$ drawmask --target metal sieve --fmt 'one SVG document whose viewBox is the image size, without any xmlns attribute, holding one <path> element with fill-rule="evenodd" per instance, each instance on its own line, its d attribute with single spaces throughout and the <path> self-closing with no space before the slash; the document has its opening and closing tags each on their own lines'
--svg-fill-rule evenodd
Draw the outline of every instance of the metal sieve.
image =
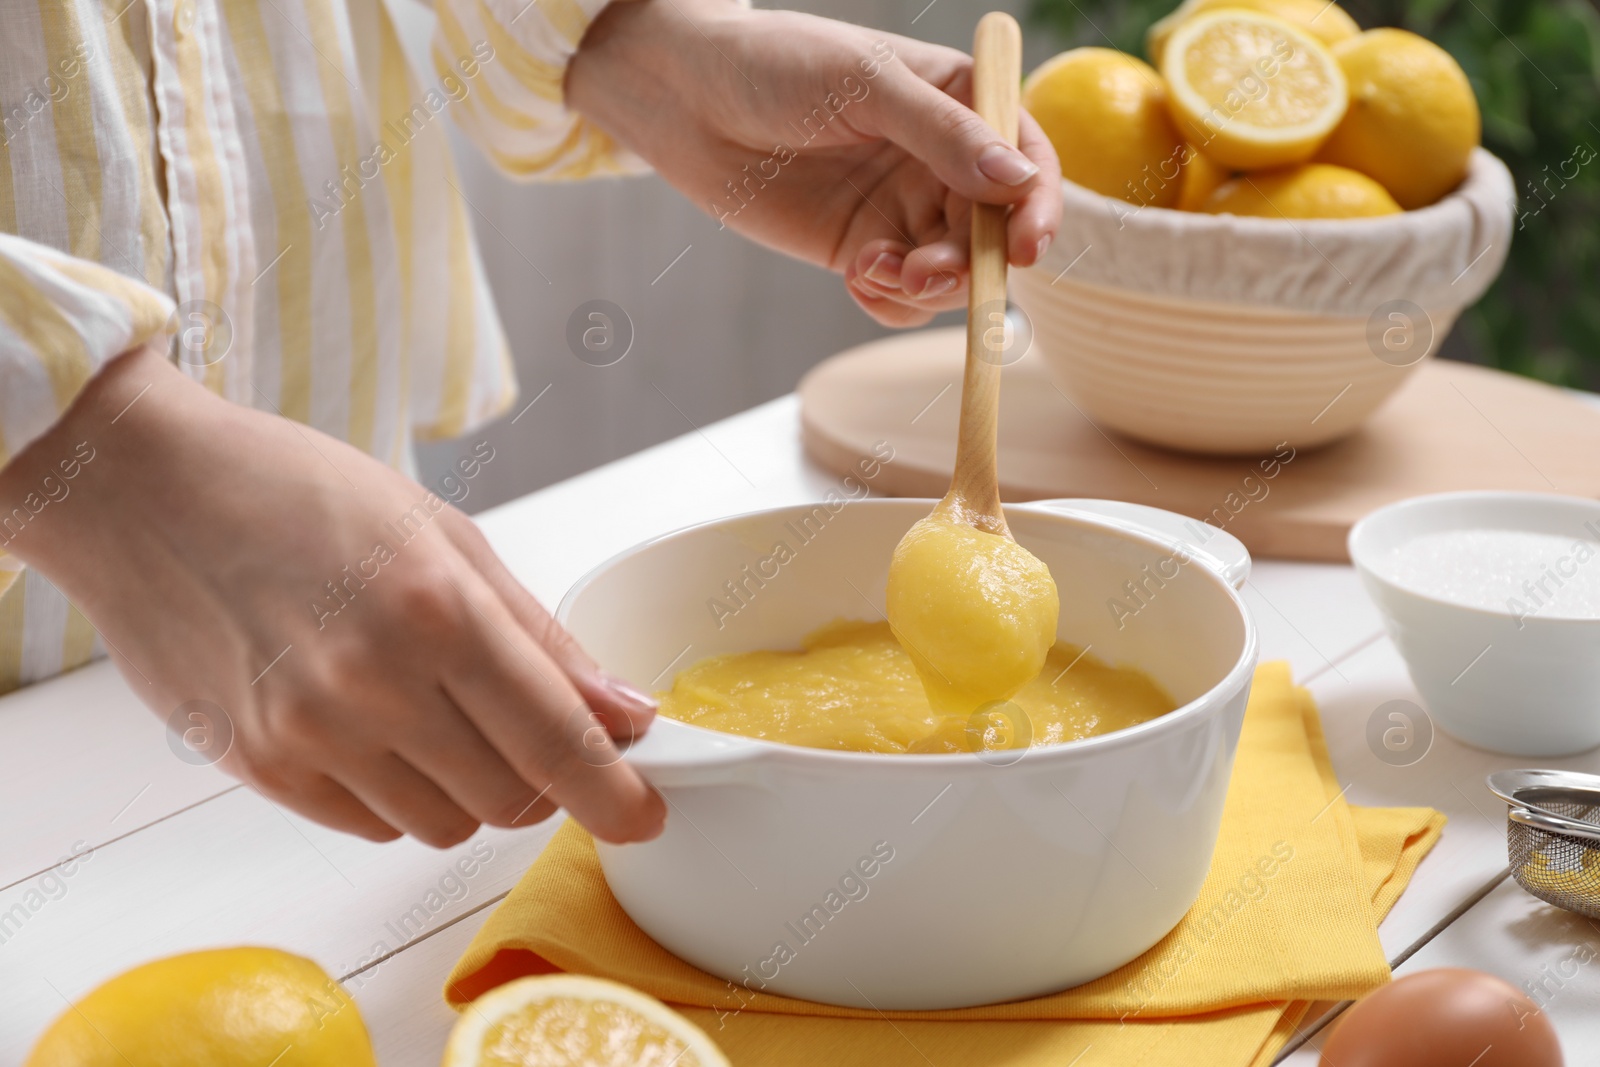
<svg viewBox="0 0 1600 1067">
<path fill-rule="evenodd" d="M 1508 858 L 1512 876 L 1528 893 L 1555 906 L 1595 919 L 1600 919 L 1600 777 L 1570 771 L 1522 769 L 1497 772 L 1487 777 L 1488 787 L 1508 804 Z"/>
</svg>

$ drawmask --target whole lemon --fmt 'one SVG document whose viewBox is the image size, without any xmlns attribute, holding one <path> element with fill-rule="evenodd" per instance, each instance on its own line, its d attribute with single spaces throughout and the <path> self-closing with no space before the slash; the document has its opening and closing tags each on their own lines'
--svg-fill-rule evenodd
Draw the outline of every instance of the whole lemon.
<svg viewBox="0 0 1600 1067">
<path fill-rule="evenodd" d="M 1200 209 L 1207 213 L 1294 219 L 1371 217 L 1397 213 L 1402 209 L 1379 183 L 1355 171 L 1333 165 L 1313 163 L 1245 174 L 1225 182 L 1212 193 Z"/>
<path fill-rule="evenodd" d="M 1065 178 L 1099 193 L 1146 206 L 1170 207 L 1177 201 L 1184 147 L 1168 111 L 1166 87 L 1160 75 L 1141 59 L 1107 48 L 1082 47 L 1060 54 L 1037 68 L 1024 83 L 1021 103 L 1035 117 L 1055 147 Z"/>
<path fill-rule="evenodd" d="M 56 1019 L 40 1038 L 24 1067 L 267 1067 L 377 1067 L 366 1029 L 355 1005 L 343 988 L 311 960 L 273 949 L 244 947 L 187 953 L 141 965 L 100 985 Z"/>
<path fill-rule="evenodd" d="M 1184 0 L 1177 9 L 1150 26 L 1145 37 L 1145 52 L 1150 61 L 1159 68 L 1167 39 L 1178 25 L 1193 15 L 1222 8 L 1242 9 L 1268 14 L 1303 28 L 1327 46 L 1357 36 L 1360 32 L 1359 26 L 1344 10 L 1328 0 Z"/>
<path fill-rule="evenodd" d="M 1212 160 L 1190 145 L 1183 166 L 1180 194 L 1176 206 L 1179 210 L 1199 211 L 1212 193 L 1232 176 L 1233 170 Z"/>
<path fill-rule="evenodd" d="M 1456 187 L 1466 175 L 1472 152 L 1481 139 L 1481 116 L 1467 76 L 1449 53 L 1426 39 L 1402 29 L 1375 29 L 1335 46 L 1333 51 L 1349 83 L 1350 101 L 1346 114 L 1317 154 L 1319 160 L 1355 169 L 1381 182 L 1404 209 L 1427 207 Z"/>
</svg>

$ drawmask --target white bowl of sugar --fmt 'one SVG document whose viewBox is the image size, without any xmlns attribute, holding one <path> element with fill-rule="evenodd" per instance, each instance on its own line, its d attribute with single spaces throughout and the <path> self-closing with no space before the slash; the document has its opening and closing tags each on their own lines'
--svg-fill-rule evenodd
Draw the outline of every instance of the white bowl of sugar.
<svg viewBox="0 0 1600 1067">
<path fill-rule="evenodd" d="M 1600 501 L 1549 494 L 1501 492 L 1458 492 L 1417 497 L 1380 508 L 1358 523 L 1349 535 L 1350 555 L 1432 716 L 1443 729 L 1464 742 L 1489 750 L 1522 756 L 1564 756 L 1600 746 Z"/>
</svg>

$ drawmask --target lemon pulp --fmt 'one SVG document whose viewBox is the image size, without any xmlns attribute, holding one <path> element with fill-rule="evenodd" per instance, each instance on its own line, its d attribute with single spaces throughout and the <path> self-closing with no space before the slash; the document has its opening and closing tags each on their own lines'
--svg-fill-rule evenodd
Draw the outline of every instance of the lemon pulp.
<svg viewBox="0 0 1600 1067">
<path fill-rule="evenodd" d="M 455 1023 L 443 1057 L 443 1067 L 728 1067 L 727 1059 L 703 1031 L 656 999 L 624 985 L 606 980 L 571 973 L 519 978 L 487 992 L 468 1006 Z"/>
<path fill-rule="evenodd" d="M 931 707 L 912 661 L 886 624 L 840 620 L 809 634 L 800 651 L 765 651 L 710 657 L 677 673 L 671 690 L 660 695 L 662 715 L 714 730 L 808 747 L 879 753 L 947 753 L 1059 744 L 1129 727 L 1172 711 L 1176 704 L 1158 684 L 1136 668 L 1109 665 L 1065 642 L 1050 648 L 1043 665 L 1006 704 L 992 704 L 971 712 L 940 712 Z"/>
<path fill-rule="evenodd" d="M 1055 639 L 1059 603 L 1056 587 L 1047 567 L 1017 542 L 935 513 L 915 524 L 896 547 L 890 566 L 886 594 L 886 613 L 890 626 L 919 673 L 931 704 L 942 712 L 968 714 L 984 704 L 1008 699 L 1040 671 Z"/>
<path fill-rule="evenodd" d="M 692 1049 L 669 1029 L 622 1004 L 592 1001 L 570 996 L 556 996 L 530 1004 L 496 1021 L 486 1032 L 477 1067 L 526 1067 L 533 1064 L 580 1064 L 598 1067 L 706 1067 Z"/>
<path fill-rule="evenodd" d="M 1166 43 L 1177 26 L 1193 16 L 1223 8 L 1248 10 L 1271 15 L 1303 29 L 1326 45 L 1330 46 L 1360 34 L 1359 26 L 1349 15 L 1329 0 L 1185 0 L 1175 10 L 1152 25 L 1146 33 L 1146 53 L 1153 64 L 1161 65 Z"/>
<path fill-rule="evenodd" d="M 1310 158 L 1345 115 L 1349 91 L 1341 68 L 1326 47 L 1302 29 L 1267 15 L 1227 8 L 1192 18 L 1178 27 L 1164 50 L 1162 72 L 1168 82 L 1173 112 L 1183 135 L 1214 161 L 1239 170 L 1300 163 Z"/>
</svg>

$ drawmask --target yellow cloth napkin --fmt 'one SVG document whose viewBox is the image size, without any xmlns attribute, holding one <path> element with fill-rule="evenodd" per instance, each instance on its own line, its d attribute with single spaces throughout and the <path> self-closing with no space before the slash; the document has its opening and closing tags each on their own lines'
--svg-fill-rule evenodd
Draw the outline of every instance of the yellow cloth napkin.
<svg viewBox="0 0 1600 1067">
<path fill-rule="evenodd" d="M 658 946 L 625 915 L 605 884 L 591 838 L 574 823 L 568 823 L 478 933 L 450 976 L 445 996 L 454 1007 L 515 976 L 561 970 L 613 978 L 675 1005 L 713 1037 L 735 1064 L 768 1067 L 994 1064 L 1026 1067 L 1073 1064 L 1137 1067 L 1204 1064 L 1219 1067 L 1266 1064 L 1291 1036 L 1311 1002 L 1357 998 L 1388 981 L 1390 972 L 1375 930 L 1443 829 L 1444 815 L 1426 808 L 1364 809 L 1346 805 L 1326 751 L 1317 710 L 1308 693 L 1293 686 L 1287 664 L 1271 662 L 1256 672 L 1212 867 L 1196 905 L 1168 936 L 1138 959 L 1099 980 L 1053 995 L 995 1006 L 935 1012 L 880 1012 L 823 1005 L 748 990 L 699 970 Z"/>
</svg>

